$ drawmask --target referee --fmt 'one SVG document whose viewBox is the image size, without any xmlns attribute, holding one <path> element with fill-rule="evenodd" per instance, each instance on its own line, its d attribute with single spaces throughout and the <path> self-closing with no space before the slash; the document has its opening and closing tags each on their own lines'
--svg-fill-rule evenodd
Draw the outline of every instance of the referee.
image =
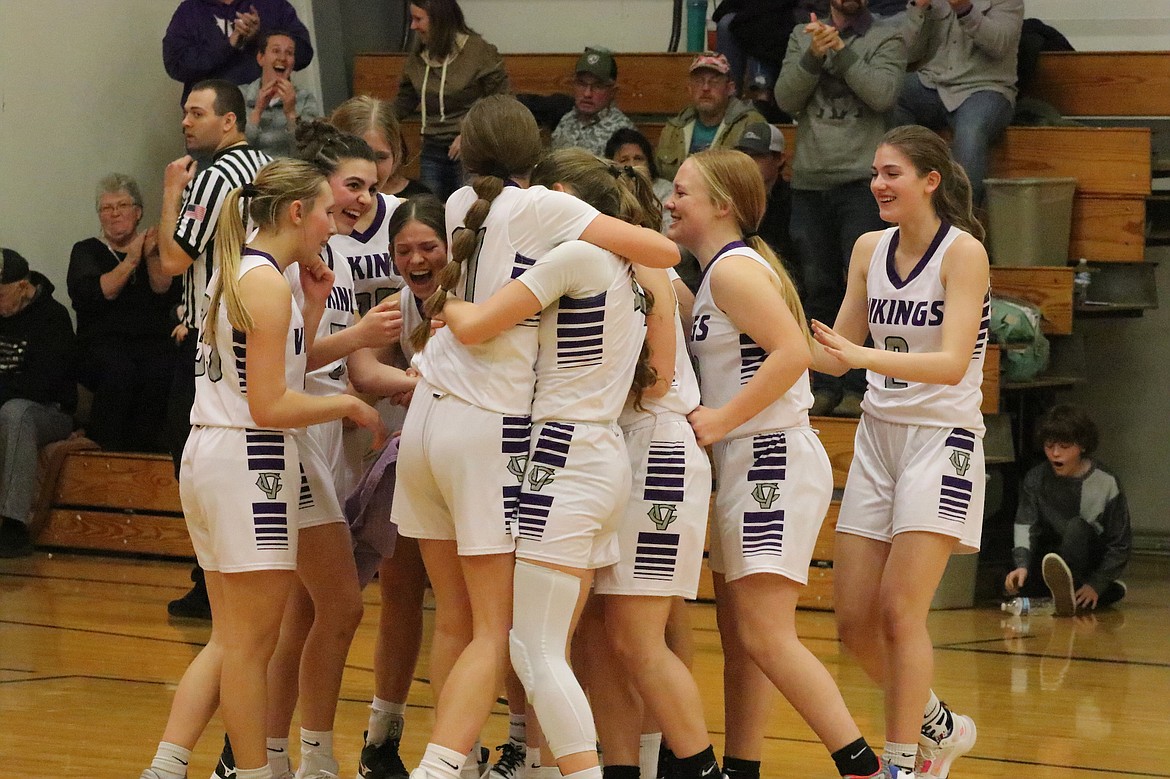
<svg viewBox="0 0 1170 779">
<path fill-rule="evenodd" d="M 266 154 L 249 147 L 245 135 L 246 107 L 239 87 L 225 80 L 208 80 L 195 83 L 185 102 L 182 126 L 187 154 L 169 164 L 165 171 L 159 238 L 160 267 L 172 275 L 183 275 L 183 295 L 179 310 L 179 323 L 173 334 L 180 345 L 168 406 L 167 433 L 177 479 L 180 460 L 190 430 L 189 419 L 195 391 L 195 357 L 207 281 L 212 271 L 214 238 L 220 210 L 228 192 L 252 182 L 258 170 L 272 160 Z M 171 616 L 210 619 L 211 613 L 202 571 L 197 565 L 190 574 L 194 585 L 187 594 L 167 604 Z M 195 158 L 210 160 L 201 171 Z"/>
</svg>

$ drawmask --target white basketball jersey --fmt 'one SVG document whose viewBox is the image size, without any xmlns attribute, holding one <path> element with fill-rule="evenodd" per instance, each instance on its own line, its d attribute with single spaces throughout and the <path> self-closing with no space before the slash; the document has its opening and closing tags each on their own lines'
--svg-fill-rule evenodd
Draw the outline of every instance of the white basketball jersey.
<svg viewBox="0 0 1170 779">
<path fill-rule="evenodd" d="M 422 309 L 423 301 L 419 300 L 408 287 L 403 287 L 399 294 L 400 306 L 402 317 L 402 333 L 400 337 L 400 351 L 405 361 L 404 368 L 409 365 L 415 354 L 415 350 L 410 341 L 411 335 L 422 322 L 427 320 Z"/>
<path fill-rule="evenodd" d="M 248 406 L 248 380 L 246 369 L 247 346 L 245 333 L 233 329 L 228 319 L 226 302 L 221 299 L 217 315 L 215 343 L 210 345 L 202 340 L 198 344 L 196 356 L 196 394 L 190 417 L 191 425 L 248 428 L 259 428 L 253 419 Z M 306 360 L 304 326 L 300 309 L 294 299 L 290 301 L 291 316 L 285 354 L 285 381 L 288 389 L 301 390 L 304 385 Z M 238 274 L 238 278 L 257 268 L 266 266 L 277 267 L 275 260 L 269 255 L 245 248 Z M 209 293 L 219 285 L 220 268 L 216 267 L 208 286 Z"/>
<path fill-rule="evenodd" d="M 715 303 L 710 286 L 712 274 L 716 264 L 728 256 L 745 256 L 759 263 L 774 276 L 775 272 L 760 254 L 740 242 L 734 242 L 720 252 L 705 269 L 693 309 L 692 350 L 698 362 L 698 372 L 703 406 L 716 408 L 726 405 L 755 375 L 767 355 L 763 348 L 739 329 Z M 805 371 L 783 395 L 752 418 L 730 432 L 725 438 L 732 439 L 764 432 L 808 425 L 808 411 L 813 401 L 808 375 Z"/>
<path fill-rule="evenodd" d="M 926 253 L 904 281 L 897 273 L 894 260 L 899 234 L 897 227 L 886 229 L 870 260 L 867 277 L 868 323 L 875 347 L 898 352 L 923 353 L 941 351 L 945 292 L 940 276 L 943 259 L 947 250 L 962 231 L 944 223 Z M 961 381 L 954 386 L 904 381 L 867 371 L 868 390 L 862 401 L 862 410 L 877 419 L 895 424 L 941 427 L 963 427 L 981 436 L 985 429 L 980 407 L 983 365 L 988 336 L 990 305 L 990 289 L 984 299 L 982 317 L 971 361 Z"/>
<path fill-rule="evenodd" d="M 533 423 L 554 420 L 612 423 L 618 419 L 632 383 L 634 371 L 645 337 L 645 296 L 626 261 L 609 252 L 583 241 L 571 241 L 553 249 L 518 279 L 538 298 L 544 310 L 539 315 L 536 387 L 531 414 Z"/>
<path fill-rule="evenodd" d="M 510 280 L 519 277 L 549 251 L 563 242 L 576 240 L 599 213 L 594 208 L 572 196 L 537 186 L 525 189 L 510 185 L 496 198 L 478 236 L 478 247 L 465 266 L 456 294 L 473 302 L 483 302 Z M 463 346 L 446 327 L 437 331 L 413 363 L 430 385 L 478 407 L 512 416 L 527 416 L 531 410 L 537 347 L 537 316 L 483 343 L 475 346 Z M 455 231 L 461 229 L 467 211 L 478 197 L 470 186 L 455 191 L 445 204 L 449 246 Z"/>
<path fill-rule="evenodd" d="M 322 253 L 322 258 L 335 273 L 335 280 L 317 328 L 315 339 L 323 338 L 353 325 L 354 321 L 355 301 L 353 282 L 348 262 L 334 254 L 331 244 L 341 236 L 333 236 Z M 305 391 L 310 395 L 325 396 L 344 393 L 348 384 L 347 357 L 343 356 L 307 374 L 305 378 Z M 297 305 L 303 309 L 304 297 L 300 282 L 300 265 L 293 264 L 286 268 L 285 274 Z"/>
<path fill-rule="evenodd" d="M 397 197 L 379 194 L 374 205 L 375 215 L 370 225 L 363 231 L 355 231 L 346 236 L 334 235 L 328 243 L 339 259 L 344 259 L 348 264 L 351 274 L 358 314 L 364 315 L 371 308 L 404 286 L 404 281 L 395 268 L 389 243 L 388 225 L 391 216 L 401 202 Z"/>
<path fill-rule="evenodd" d="M 688 349 L 687 339 L 676 300 L 675 307 L 675 362 L 673 379 L 670 387 L 665 395 L 657 399 L 643 398 L 642 410 L 635 409 L 632 402 L 627 403 L 619 420 L 621 427 L 629 427 L 644 418 L 666 412 L 672 412 L 686 416 L 700 404 L 700 389 Z M 673 268 L 667 270 L 672 281 L 679 277 Z M 661 305 L 663 301 L 655 301 L 655 305 Z"/>
</svg>

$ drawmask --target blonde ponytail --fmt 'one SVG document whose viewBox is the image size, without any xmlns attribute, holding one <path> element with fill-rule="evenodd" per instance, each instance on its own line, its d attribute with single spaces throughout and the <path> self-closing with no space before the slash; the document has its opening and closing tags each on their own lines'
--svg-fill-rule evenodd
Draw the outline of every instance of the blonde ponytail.
<svg viewBox="0 0 1170 779">
<path fill-rule="evenodd" d="M 221 300 L 226 306 L 229 324 L 236 330 L 246 333 L 254 328 L 254 320 L 241 299 L 239 285 L 239 271 L 246 235 L 242 210 L 246 209 L 254 224 L 261 229 L 276 228 L 281 217 L 294 202 L 301 200 L 310 211 L 326 179 L 317 166 L 301 160 L 282 158 L 269 163 L 258 172 L 253 183 L 229 192 L 221 207 L 214 243 L 214 262 L 219 272 L 219 282 L 211 292 L 202 337 L 207 344 L 214 346 Z"/>
<path fill-rule="evenodd" d="M 744 242 L 766 260 L 778 278 L 777 288 L 788 308 L 796 320 L 811 348 L 812 337 L 796 287 L 777 254 L 756 232 L 763 218 L 767 205 L 767 194 L 758 166 L 750 157 L 742 152 L 727 149 L 715 148 L 700 152 L 688 158 L 701 174 L 713 202 L 720 207 L 729 207 L 745 237 Z"/>
</svg>

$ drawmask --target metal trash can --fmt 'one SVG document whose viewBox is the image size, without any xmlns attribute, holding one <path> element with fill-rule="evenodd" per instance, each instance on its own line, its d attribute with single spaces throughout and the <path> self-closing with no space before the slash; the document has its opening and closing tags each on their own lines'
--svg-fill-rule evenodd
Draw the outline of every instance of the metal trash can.
<svg viewBox="0 0 1170 779">
<path fill-rule="evenodd" d="M 992 264 L 1006 266 L 1065 266 L 1068 259 L 1073 199 L 1077 182 L 1075 178 L 1022 178 L 1018 179 L 985 179 L 988 222 L 987 247 Z"/>
</svg>

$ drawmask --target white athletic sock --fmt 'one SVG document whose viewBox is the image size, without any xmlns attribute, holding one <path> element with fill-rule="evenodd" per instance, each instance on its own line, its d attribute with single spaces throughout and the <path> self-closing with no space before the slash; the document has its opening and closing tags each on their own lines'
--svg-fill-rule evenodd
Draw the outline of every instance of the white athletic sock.
<svg viewBox="0 0 1170 779">
<path fill-rule="evenodd" d="M 525 745 L 526 741 L 526 718 L 525 714 L 515 714 L 509 713 L 509 740 L 518 745 Z"/>
<path fill-rule="evenodd" d="M 467 756 L 461 753 L 433 743 L 428 743 L 419 766 L 425 768 L 430 777 L 437 779 L 459 779 L 459 775 Z"/>
<path fill-rule="evenodd" d="M 312 731 L 302 728 L 300 732 L 301 740 L 301 763 L 298 769 L 298 776 L 302 776 L 307 773 L 324 770 L 334 773 L 338 772 L 338 764 L 333 755 L 333 731 Z"/>
<path fill-rule="evenodd" d="M 913 772 L 918 748 L 918 744 L 905 744 L 886 741 L 883 756 L 884 761 L 908 772 Z"/>
<path fill-rule="evenodd" d="M 564 775 L 564 779 L 602 779 L 602 770 L 600 766 L 597 766 L 585 769 L 580 771 Z"/>
<path fill-rule="evenodd" d="M 236 769 L 235 774 L 236 779 L 272 779 L 273 775 L 270 766 L 266 765 L 262 767 L 254 769 Z"/>
<path fill-rule="evenodd" d="M 191 750 L 169 742 L 159 742 L 156 753 L 151 763 L 151 767 L 166 779 L 185 779 L 191 754 Z"/>
<path fill-rule="evenodd" d="M 370 707 L 371 711 L 368 725 L 366 743 L 376 745 L 381 745 L 387 740 L 400 740 L 404 727 L 405 703 L 396 703 L 374 697 Z"/>
<path fill-rule="evenodd" d="M 936 741 L 940 741 L 949 735 L 953 729 L 953 719 L 950 713 L 931 689 L 929 699 L 924 711 L 922 733 Z"/>
<path fill-rule="evenodd" d="M 639 759 L 640 776 L 644 779 L 650 779 L 657 776 L 659 755 L 662 739 L 662 732 L 646 733 L 640 735 Z"/>
<path fill-rule="evenodd" d="M 267 738 L 266 743 L 268 760 L 274 777 L 282 776 L 291 770 L 289 747 L 290 740 L 286 738 Z"/>
</svg>

